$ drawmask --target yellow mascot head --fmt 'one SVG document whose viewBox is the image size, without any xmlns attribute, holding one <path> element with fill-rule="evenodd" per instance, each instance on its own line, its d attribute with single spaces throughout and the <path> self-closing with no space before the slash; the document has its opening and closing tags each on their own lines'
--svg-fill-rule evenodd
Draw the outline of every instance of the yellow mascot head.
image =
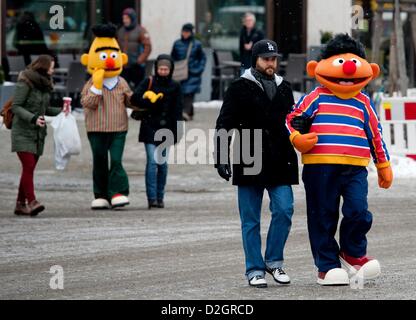
<svg viewBox="0 0 416 320">
<path fill-rule="evenodd" d="M 83 54 L 81 57 L 81 63 L 87 67 L 88 73 L 92 74 L 98 70 L 104 70 L 104 78 L 110 78 L 115 77 L 121 74 L 123 66 L 127 64 L 128 60 L 128 56 L 122 52 L 116 38 L 117 29 L 114 25 L 108 24 L 106 25 L 98 25 L 93 27 L 92 30 L 96 37 L 92 43 L 88 54 Z"/>
<path fill-rule="evenodd" d="M 338 34 L 334 39 L 330 41 L 323 51 L 321 55 L 322 60 L 318 61 L 310 61 L 307 65 L 307 71 L 310 77 L 315 77 L 317 81 L 332 92 L 333 94 L 342 99 L 349 99 L 355 96 L 372 80 L 378 77 L 380 70 L 379 66 L 374 63 L 369 63 L 366 59 L 365 51 L 363 45 L 346 34 Z"/>
</svg>

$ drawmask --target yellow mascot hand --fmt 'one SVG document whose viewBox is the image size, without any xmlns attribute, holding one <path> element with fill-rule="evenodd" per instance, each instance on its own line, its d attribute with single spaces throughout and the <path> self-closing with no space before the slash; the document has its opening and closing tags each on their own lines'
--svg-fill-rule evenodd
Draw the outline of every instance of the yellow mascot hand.
<svg viewBox="0 0 416 320">
<path fill-rule="evenodd" d="M 391 187 L 393 180 L 393 172 L 391 166 L 389 166 L 384 168 L 380 168 L 376 171 L 378 171 L 378 183 L 380 188 L 382 188 L 387 189 Z"/>
<path fill-rule="evenodd" d="M 150 102 L 154 104 L 155 103 L 160 99 L 162 99 L 164 95 L 163 94 L 163 93 L 156 94 L 155 92 L 148 90 L 150 91 L 146 91 L 143 96 L 143 99 L 147 99 L 151 101 Z"/>
<path fill-rule="evenodd" d="M 93 74 L 92 79 L 94 87 L 99 90 L 102 90 L 103 87 L 104 77 L 105 70 L 103 69 L 96 69 Z"/>
</svg>

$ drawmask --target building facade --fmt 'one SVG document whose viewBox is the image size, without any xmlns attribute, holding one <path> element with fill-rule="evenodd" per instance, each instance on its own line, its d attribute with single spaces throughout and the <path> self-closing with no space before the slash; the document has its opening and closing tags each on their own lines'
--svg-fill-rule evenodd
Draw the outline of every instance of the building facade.
<svg viewBox="0 0 416 320">
<path fill-rule="evenodd" d="M 190 22 L 195 24 L 197 37 L 201 39 L 206 47 L 237 51 L 242 17 L 247 10 L 256 14 L 258 27 L 264 30 L 268 37 L 275 39 L 278 43 L 281 51 L 286 54 L 306 52 L 309 46 L 320 44 L 320 31 L 351 32 L 351 11 L 353 0 L 187 0 L 1 0 L 1 32 L 2 56 L 16 52 L 14 44 L 14 30 L 23 11 L 31 11 L 43 31 L 47 45 L 58 52 L 72 51 L 81 51 L 89 45 L 88 31 L 93 24 L 104 22 L 112 22 L 121 26 L 121 13 L 124 8 L 133 7 L 139 12 L 139 20 L 150 32 L 154 48 L 152 58 L 162 52 L 169 52 L 173 41 L 178 38 L 182 24 Z M 53 14 L 49 11 L 54 4 L 64 7 L 64 27 L 61 31 L 51 28 L 50 21 Z"/>
</svg>

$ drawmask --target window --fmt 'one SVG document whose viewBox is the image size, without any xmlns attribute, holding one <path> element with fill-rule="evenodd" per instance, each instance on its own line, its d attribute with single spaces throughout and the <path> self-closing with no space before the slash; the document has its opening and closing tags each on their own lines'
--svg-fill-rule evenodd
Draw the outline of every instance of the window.
<svg viewBox="0 0 416 320">
<path fill-rule="evenodd" d="M 84 43 L 83 39 L 87 27 L 88 15 L 88 0 L 33 0 L 23 1 L 7 0 L 6 40 L 6 48 L 8 52 L 17 50 L 18 43 L 35 44 L 42 42 L 42 35 L 47 47 L 51 50 L 59 52 L 66 50 L 82 50 Z M 64 11 L 64 30 L 55 30 L 50 27 L 50 20 L 54 15 L 49 13 L 50 9 L 54 5 L 59 5 L 63 7 Z M 16 35 L 16 28 L 26 20 L 24 28 L 28 28 L 28 32 L 24 32 L 18 38 Z M 32 17 L 27 15 L 23 17 L 24 12 L 31 13 Z M 34 19 L 34 22 L 27 22 L 27 19 Z"/>
<path fill-rule="evenodd" d="M 239 41 L 239 37 L 242 26 L 242 18 L 247 11 L 255 14 L 257 22 L 256 27 L 264 31 L 266 27 L 265 0 L 197 0 L 197 35 L 202 41 L 204 46 L 219 50 L 231 50 L 238 56 Z"/>
</svg>

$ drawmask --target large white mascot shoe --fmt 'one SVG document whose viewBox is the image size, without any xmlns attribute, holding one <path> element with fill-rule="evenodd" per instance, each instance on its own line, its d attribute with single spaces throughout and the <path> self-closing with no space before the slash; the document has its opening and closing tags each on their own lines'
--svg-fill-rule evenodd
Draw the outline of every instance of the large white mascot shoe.
<svg viewBox="0 0 416 320">
<path fill-rule="evenodd" d="M 119 194 L 115 195 L 114 195 L 111 200 L 111 205 L 113 209 L 123 207 L 127 205 L 129 205 L 129 200 L 126 196 Z"/>
<path fill-rule="evenodd" d="M 319 272 L 318 274 L 318 278 L 317 283 L 323 286 L 340 286 L 349 285 L 350 283 L 349 279 L 348 274 L 344 269 L 340 268 L 334 268 L 325 273 L 323 272 Z"/>
<path fill-rule="evenodd" d="M 360 258 L 354 258 L 349 256 L 342 252 L 340 254 L 340 259 L 342 267 L 349 273 L 350 277 L 355 276 L 360 276 L 365 280 L 369 280 L 377 278 L 381 273 L 381 268 L 380 264 L 377 260 L 370 257 L 365 256 Z"/>
<path fill-rule="evenodd" d="M 109 202 L 105 199 L 96 199 L 92 201 L 91 208 L 93 210 L 105 210 L 110 208 L 110 206 Z"/>
</svg>

